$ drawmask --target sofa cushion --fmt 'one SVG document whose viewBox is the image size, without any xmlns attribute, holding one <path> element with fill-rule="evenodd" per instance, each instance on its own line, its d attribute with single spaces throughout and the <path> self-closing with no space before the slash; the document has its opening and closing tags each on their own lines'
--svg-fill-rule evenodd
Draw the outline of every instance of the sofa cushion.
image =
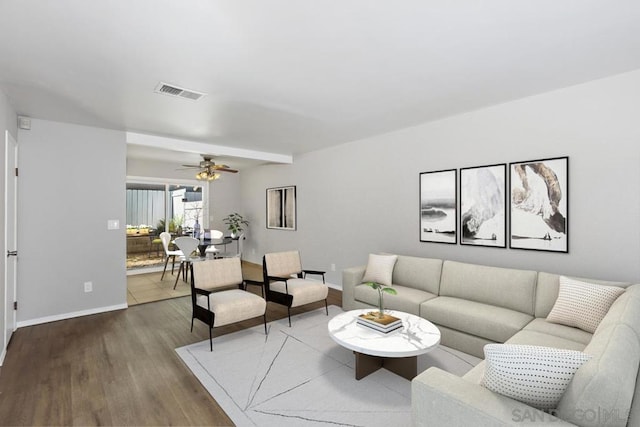
<svg viewBox="0 0 640 427">
<path fill-rule="evenodd" d="M 555 409 L 576 371 L 592 357 L 577 351 L 540 346 L 501 344 L 490 344 L 485 347 L 485 369 L 482 385 L 495 392 L 528 404 L 538 409 Z"/>
<path fill-rule="evenodd" d="M 560 278 L 559 293 L 558 297 L 551 311 L 547 317 L 547 321 L 551 322 L 579 328 L 588 332 L 593 333 L 607 313 L 610 307 L 617 298 L 624 292 L 623 288 L 612 286 L 607 286 L 591 284 L 562 276 Z"/>
<path fill-rule="evenodd" d="M 519 332 L 505 342 L 508 344 L 545 346 L 578 351 L 583 351 L 586 345 L 583 343 L 537 331 L 527 330 L 526 329 Z"/>
<path fill-rule="evenodd" d="M 462 378 L 474 384 L 481 384 L 484 374 L 486 362 L 484 360 L 467 372 Z"/>
<path fill-rule="evenodd" d="M 589 343 L 593 335 L 590 333 L 580 329 L 555 323 L 547 322 L 546 319 L 535 319 L 524 327 L 524 331 L 535 331 L 581 343 L 585 345 Z"/>
<path fill-rule="evenodd" d="M 627 426 L 627 416 L 630 410 L 633 399 L 637 373 L 640 360 L 640 348 L 636 333 L 626 325 L 619 324 L 605 334 L 595 335 L 591 343 L 585 348 L 585 352 L 594 354 L 594 358 L 584 365 L 577 373 L 560 402 L 557 413 L 560 418 L 584 426 L 593 426 L 602 425 L 603 421 L 597 414 L 604 414 L 607 418 L 611 418 L 606 425 L 617 426 Z M 583 415 L 589 413 L 594 415 L 587 418 Z"/>
<path fill-rule="evenodd" d="M 632 308 L 635 300 L 640 299 L 640 284 L 629 287 L 614 303 L 600 324 L 599 328 L 605 329 L 621 323 L 628 325 L 633 328 L 640 334 L 640 311 L 640 306 L 637 310 Z"/>
<path fill-rule="evenodd" d="M 520 330 L 534 318 L 529 315 L 513 310 L 458 298 L 446 297 L 436 297 L 420 304 L 420 316 L 434 323 L 453 329 L 488 339 L 495 342 L 504 342 Z"/>
<path fill-rule="evenodd" d="M 594 357 L 579 369 L 559 404 L 557 413 L 559 417 L 571 422 L 585 426 L 595 426 L 605 423 L 609 426 L 627 426 L 627 419 L 634 396 L 640 360 L 640 295 L 636 284 L 616 300 L 594 334 L 590 343 L 585 347 L 584 351 Z M 601 417 L 606 415 L 607 419 Z"/>
<path fill-rule="evenodd" d="M 440 324 L 436 324 L 441 334 L 440 344 L 463 352 L 481 359 L 484 358 L 484 345 L 495 343 L 495 341 L 491 340 L 464 332 L 449 328 Z"/>
<path fill-rule="evenodd" d="M 369 257 L 368 262 L 363 279 L 363 282 L 375 282 L 387 286 L 391 286 L 392 284 L 393 272 L 395 264 L 397 260 L 397 255 L 386 255 L 370 254 Z"/>
<path fill-rule="evenodd" d="M 435 295 L 439 294 L 439 287 L 443 261 L 439 259 L 434 259 L 399 255 L 393 271 L 393 285 L 400 285 L 428 292 Z"/>
<path fill-rule="evenodd" d="M 384 308 L 402 311 L 410 314 L 419 315 L 419 309 L 420 303 L 436 297 L 436 295 L 420 290 L 398 285 L 393 286 L 397 293 L 396 295 L 384 293 Z M 362 302 L 370 305 L 374 307 L 378 307 L 378 291 L 365 284 L 356 285 L 354 292 L 356 301 Z"/>
<path fill-rule="evenodd" d="M 559 283 L 560 275 L 542 272 L 539 272 L 537 278 L 536 294 L 535 298 L 536 302 L 535 311 L 535 317 L 540 318 L 546 318 L 549 314 L 557 299 L 559 291 Z M 618 282 L 572 277 L 574 279 L 584 282 L 609 286 L 616 286 L 626 288 L 631 284 L 627 282 Z"/>
<path fill-rule="evenodd" d="M 517 311 L 528 314 L 533 315 L 534 311 L 536 272 L 532 271 L 501 268 L 448 261 L 444 261 L 439 295 L 464 299 L 496 306 Z"/>
</svg>

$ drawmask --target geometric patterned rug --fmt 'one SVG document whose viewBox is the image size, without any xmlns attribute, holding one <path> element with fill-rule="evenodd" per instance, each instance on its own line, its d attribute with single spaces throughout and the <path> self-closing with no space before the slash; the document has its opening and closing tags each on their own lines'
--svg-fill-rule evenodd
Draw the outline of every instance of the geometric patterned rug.
<svg viewBox="0 0 640 427">
<path fill-rule="evenodd" d="M 411 426 L 411 382 L 382 368 L 359 381 L 355 378 L 353 353 L 334 342 L 327 333 L 328 320 L 343 311 L 338 306 L 329 306 L 329 317 L 323 308 L 293 316 L 291 328 L 286 318 L 268 323 L 269 334 L 265 337 L 263 325 L 214 338 L 214 351 L 210 351 L 208 340 L 176 349 L 179 356 L 237 426 Z M 481 359 L 441 346 L 428 354 L 418 357 L 418 372 L 436 365 L 460 376 L 477 364 Z"/>
</svg>

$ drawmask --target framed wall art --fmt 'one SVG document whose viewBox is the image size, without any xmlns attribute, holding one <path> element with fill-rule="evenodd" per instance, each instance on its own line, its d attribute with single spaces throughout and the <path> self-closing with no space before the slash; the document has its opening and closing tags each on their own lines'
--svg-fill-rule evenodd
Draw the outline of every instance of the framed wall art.
<svg viewBox="0 0 640 427">
<path fill-rule="evenodd" d="M 457 169 L 446 170 L 420 173 L 420 235 L 420 242 L 432 242 L 457 244 Z"/>
<path fill-rule="evenodd" d="M 495 164 L 497 165 L 480 166 L 460 169 L 460 244 L 465 245 L 486 246 L 506 248 L 506 164 Z"/>
<path fill-rule="evenodd" d="M 561 252 L 568 253 L 568 157 L 556 158 L 509 163 L 510 211 L 510 247 L 516 249 L 522 249 Z"/>
<path fill-rule="evenodd" d="M 285 187 L 269 188 L 266 190 L 267 220 L 267 229 L 296 230 L 296 186 L 287 186 Z"/>
</svg>

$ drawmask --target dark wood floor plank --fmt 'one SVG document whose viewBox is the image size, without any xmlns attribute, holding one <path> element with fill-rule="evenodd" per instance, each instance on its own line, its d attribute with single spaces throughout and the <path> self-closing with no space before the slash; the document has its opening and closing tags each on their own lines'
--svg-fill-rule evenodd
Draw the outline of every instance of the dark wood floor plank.
<svg viewBox="0 0 640 427">
<path fill-rule="evenodd" d="M 168 300 L 133 306 L 128 309 L 22 328 L 15 332 L 3 366 L 0 370 L 0 425 L 141 425 L 205 425 L 224 426 L 233 425 L 230 419 L 196 379 L 175 352 L 175 348 L 208 339 L 208 328 L 196 320 L 193 333 L 189 331 L 191 319 L 191 307 L 190 296 Z M 214 337 L 262 324 L 259 318 L 214 329 Z M 266 312 L 269 321 L 287 317 L 286 307 L 270 303 Z M 341 292 L 330 289 L 329 304 L 341 306 Z M 324 306 L 322 302 L 292 309 L 292 315 Z M 255 269 L 247 275 L 260 276 L 259 269 Z M 259 294 L 259 288 L 250 286 L 250 291 Z"/>
</svg>

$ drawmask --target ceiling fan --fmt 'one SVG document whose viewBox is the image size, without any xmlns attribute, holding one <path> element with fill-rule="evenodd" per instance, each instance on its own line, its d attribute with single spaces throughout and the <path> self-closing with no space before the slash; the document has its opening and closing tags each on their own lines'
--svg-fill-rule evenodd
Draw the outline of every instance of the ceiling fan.
<svg viewBox="0 0 640 427">
<path fill-rule="evenodd" d="M 181 165 L 184 167 L 180 169 L 201 169 L 196 175 L 197 180 L 212 181 L 218 179 L 221 175 L 217 172 L 225 172 L 236 173 L 239 171 L 232 169 L 230 169 L 229 166 L 221 164 L 216 164 L 213 160 L 212 162 L 212 157 L 203 155 L 203 161 L 200 161 L 198 165 Z"/>
</svg>

